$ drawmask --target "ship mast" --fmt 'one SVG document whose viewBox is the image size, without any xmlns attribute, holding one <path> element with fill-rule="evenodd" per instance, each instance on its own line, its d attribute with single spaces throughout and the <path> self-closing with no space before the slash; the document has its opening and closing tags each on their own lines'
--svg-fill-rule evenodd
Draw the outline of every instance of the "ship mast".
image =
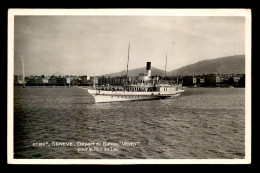
<svg viewBox="0 0 260 173">
<path fill-rule="evenodd" d="M 128 71 L 129 57 L 130 45 L 130 41 L 129 43 L 128 52 L 128 58 L 127 65 L 127 69 L 126 80 L 126 84 L 128 84 L 128 79 L 127 81 L 128 75 Z"/>
<path fill-rule="evenodd" d="M 167 52 L 166 54 L 166 58 L 165 71 L 165 80 L 166 78 L 166 73 L 167 61 Z"/>
<path fill-rule="evenodd" d="M 93 90 L 96 90 L 95 85 L 96 85 L 95 80 L 95 74 L 94 72 L 93 83 Z"/>
<path fill-rule="evenodd" d="M 25 78 L 24 75 L 25 77 L 24 72 L 24 63 L 23 56 L 21 56 L 22 64 L 23 76 L 22 74 L 23 80 L 23 87 L 25 87 L 25 80 L 24 82 Z"/>
</svg>

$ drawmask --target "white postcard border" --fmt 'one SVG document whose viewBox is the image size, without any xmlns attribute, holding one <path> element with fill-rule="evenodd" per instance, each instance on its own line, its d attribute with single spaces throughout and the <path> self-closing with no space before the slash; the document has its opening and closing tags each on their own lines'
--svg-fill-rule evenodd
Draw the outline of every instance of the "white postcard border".
<svg viewBox="0 0 260 173">
<path fill-rule="evenodd" d="M 8 12 L 8 85 L 7 126 L 7 158 L 8 164 L 250 164 L 251 162 L 251 28 L 252 22 L 250 9 L 9 9 Z M 246 31 L 245 36 L 246 73 L 245 104 L 245 159 L 14 159 L 13 126 L 13 91 L 14 59 L 14 17 L 19 15 L 53 15 L 72 16 L 83 15 L 104 16 L 102 15 L 111 16 L 242 16 L 246 18 L 245 27 Z"/>
</svg>

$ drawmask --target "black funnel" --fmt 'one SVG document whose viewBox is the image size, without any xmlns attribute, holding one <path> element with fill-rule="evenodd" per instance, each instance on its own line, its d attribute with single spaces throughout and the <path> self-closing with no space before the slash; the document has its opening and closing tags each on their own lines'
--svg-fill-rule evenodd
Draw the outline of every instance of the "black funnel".
<svg viewBox="0 0 260 173">
<path fill-rule="evenodd" d="M 151 62 L 147 62 L 146 70 L 151 70 Z"/>
</svg>

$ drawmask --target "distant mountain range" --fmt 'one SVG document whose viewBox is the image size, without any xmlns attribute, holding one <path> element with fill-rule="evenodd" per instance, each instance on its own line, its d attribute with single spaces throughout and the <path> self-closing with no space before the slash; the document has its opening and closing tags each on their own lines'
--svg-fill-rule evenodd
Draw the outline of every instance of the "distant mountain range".
<svg viewBox="0 0 260 173">
<path fill-rule="evenodd" d="M 141 67 L 143 68 L 131 69 L 133 70 L 128 70 L 128 75 L 131 76 L 137 76 L 141 73 L 145 73 L 146 71 L 146 67 Z M 165 72 L 164 71 L 154 67 L 151 67 L 151 75 L 153 76 L 158 75 L 159 77 L 159 75 L 163 76 Z M 103 75 L 105 76 L 109 76 L 113 77 L 118 76 L 126 75 L 127 71 L 125 70 L 123 71 L 114 73 Z"/>
<path fill-rule="evenodd" d="M 178 69 L 169 72 L 168 75 L 190 75 L 211 74 L 218 74 L 216 73 L 225 74 L 245 74 L 245 55 L 234 55 L 236 56 L 231 56 L 218 58 L 214 59 L 200 61 L 194 64 L 188 65 Z"/>
<path fill-rule="evenodd" d="M 167 76 L 182 75 L 195 75 L 210 74 L 218 74 L 216 73 L 225 74 L 245 74 L 245 55 L 235 55 L 233 56 L 224 57 L 213 59 L 200 61 L 196 63 L 185 66 L 178 69 L 167 72 Z M 142 67 L 144 68 L 140 68 L 129 70 L 128 71 L 128 75 L 131 76 L 137 76 L 140 74 L 138 73 L 143 73 L 146 71 L 146 67 Z M 158 75 L 164 76 L 165 71 L 154 67 L 151 67 L 152 76 Z M 126 74 L 126 70 L 120 72 L 103 75 L 106 76 L 110 76 L 112 77 L 117 76 L 121 76 Z"/>
</svg>

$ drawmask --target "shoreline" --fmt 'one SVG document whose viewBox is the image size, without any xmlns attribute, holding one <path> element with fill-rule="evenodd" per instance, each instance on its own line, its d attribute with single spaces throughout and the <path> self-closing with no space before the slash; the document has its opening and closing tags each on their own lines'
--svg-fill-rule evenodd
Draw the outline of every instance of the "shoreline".
<svg viewBox="0 0 260 173">
<path fill-rule="evenodd" d="M 92 86 L 25 86 L 25 88 L 73 88 L 77 87 L 82 88 L 82 87 L 85 88 L 92 88 Z M 180 88 L 245 88 L 245 87 L 229 86 L 207 86 L 203 87 L 195 86 L 183 86 Z M 23 86 L 14 86 L 14 88 L 24 88 Z"/>
</svg>

